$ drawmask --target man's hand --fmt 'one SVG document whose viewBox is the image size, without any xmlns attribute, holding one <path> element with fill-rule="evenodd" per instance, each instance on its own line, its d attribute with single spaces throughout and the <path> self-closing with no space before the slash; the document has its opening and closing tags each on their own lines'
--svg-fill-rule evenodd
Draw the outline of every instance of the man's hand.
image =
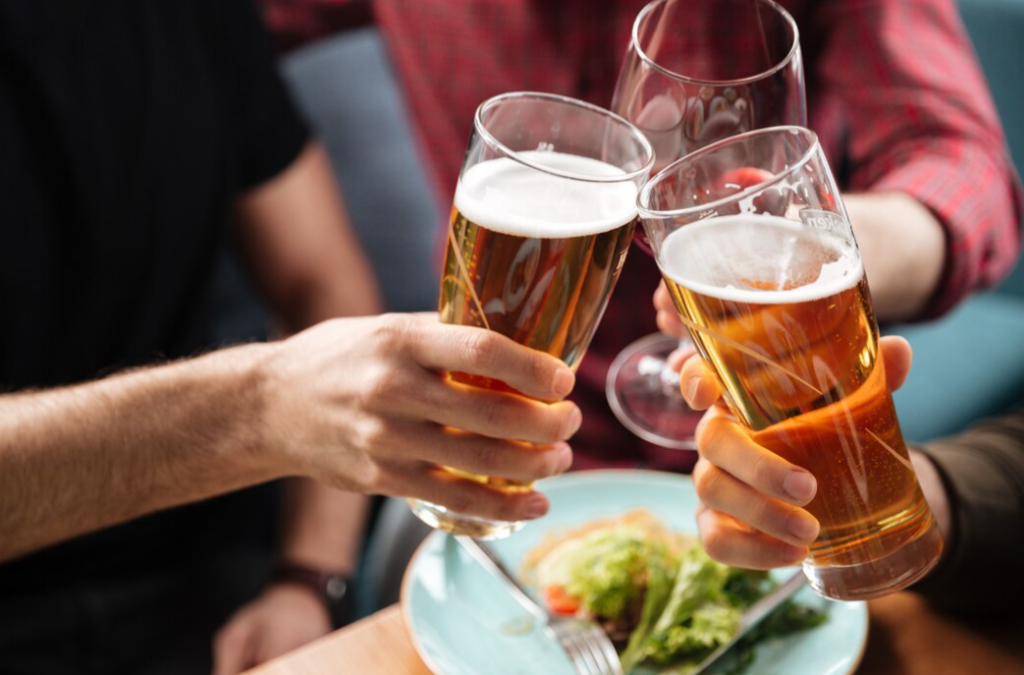
<svg viewBox="0 0 1024 675">
<path fill-rule="evenodd" d="M 327 321 L 282 342 L 239 346 L 172 364 L 115 375 L 97 382 L 54 390 L 0 396 L 0 556 L 3 561 L 61 540 L 155 511 L 287 476 L 307 476 L 346 490 L 418 498 L 478 516 L 510 521 L 542 517 L 549 507 L 545 496 L 532 492 L 506 494 L 439 469 L 442 464 L 475 473 L 529 482 L 566 471 L 573 460 L 567 441 L 579 428 L 582 414 L 574 404 L 560 400 L 574 387 L 574 373 L 561 361 L 483 329 L 442 325 L 435 316 L 398 315 Z M 503 381 L 524 395 L 484 390 L 449 382 L 442 376 L 445 371 L 460 371 Z"/>
<path fill-rule="evenodd" d="M 572 451 L 564 442 L 580 428 L 581 414 L 573 403 L 560 401 L 571 389 L 575 379 L 570 369 L 556 358 L 522 346 L 492 331 L 441 324 L 434 315 L 392 315 L 380 317 L 329 321 L 275 345 L 260 367 L 261 408 L 259 434 L 261 447 L 286 475 L 306 475 L 345 490 L 423 499 L 468 514 L 505 520 L 533 519 L 544 514 L 549 504 L 540 493 L 506 494 L 438 469 L 439 464 L 468 472 L 527 482 L 564 472 L 572 462 Z M 443 372 L 458 371 L 501 380 L 529 397 L 480 389 L 446 381 Z"/>
<path fill-rule="evenodd" d="M 693 476 L 700 503 L 697 512 L 697 523 L 704 548 L 712 558 L 729 565 L 753 569 L 768 569 L 796 564 L 808 555 L 808 546 L 817 538 L 820 528 L 815 518 L 803 508 L 813 499 L 817 488 L 816 480 L 810 473 L 753 442 L 745 428 L 731 418 L 719 401 L 722 393 L 720 382 L 704 360 L 696 356 L 687 361 L 681 371 L 681 389 L 690 406 L 699 410 L 710 409 L 696 429 L 696 439 L 700 455 Z M 903 385 L 911 364 L 911 350 L 908 342 L 901 337 L 884 337 L 880 343 L 880 356 L 886 371 L 886 381 L 893 392 Z M 926 493 L 930 500 L 936 495 Z"/>
<path fill-rule="evenodd" d="M 312 591 L 300 585 L 283 583 L 269 586 L 261 596 L 239 609 L 217 633 L 214 640 L 214 675 L 234 675 L 295 649 L 330 632 L 332 625 L 326 606 Z"/>
</svg>

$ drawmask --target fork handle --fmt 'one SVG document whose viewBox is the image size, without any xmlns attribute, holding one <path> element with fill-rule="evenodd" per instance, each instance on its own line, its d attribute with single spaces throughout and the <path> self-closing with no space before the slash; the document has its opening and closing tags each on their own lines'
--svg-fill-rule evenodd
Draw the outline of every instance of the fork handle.
<svg viewBox="0 0 1024 675">
<path fill-rule="evenodd" d="M 547 610 L 532 599 L 526 589 L 522 587 L 515 577 L 505 566 L 491 547 L 483 542 L 467 536 L 458 535 L 454 537 L 472 557 L 487 569 L 505 581 L 513 598 L 525 609 L 546 624 L 551 620 L 551 615 Z"/>
</svg>

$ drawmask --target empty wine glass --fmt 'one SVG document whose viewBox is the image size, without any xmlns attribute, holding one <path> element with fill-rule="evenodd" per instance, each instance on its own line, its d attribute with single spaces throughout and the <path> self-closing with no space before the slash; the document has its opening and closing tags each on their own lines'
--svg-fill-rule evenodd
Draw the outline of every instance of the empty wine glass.
<svg viewBox="0 0 1024 675">
<path fill-rule="evenodd" d="M 637 17 L 613 97 L 612 110 L 635 124 L 647 137 L 656 151 L 655 173 L 682 156 L 720 140 L 755 129 L 787 124 L 806 125 L 804 78 L 797 25 L 789 13 L 772 0 L 654 0 Z M 655 333 L 630 344 L 617 356 L 608 373 L 606 391 L 611 408 L 621 422 L 637 436 L 663 447 L 694 450 L 693 431 L 699 414 L 691 410 L 680 395 L 678 376 L 669 366 L 668 357 L 677 349 L 692 349 L 691 342 Z M 755 172 L 739 171 L 729 177 L 736 185 L 759 182 Z M 649 251 L 644 240 L 637 241 Z"/>
</svg>

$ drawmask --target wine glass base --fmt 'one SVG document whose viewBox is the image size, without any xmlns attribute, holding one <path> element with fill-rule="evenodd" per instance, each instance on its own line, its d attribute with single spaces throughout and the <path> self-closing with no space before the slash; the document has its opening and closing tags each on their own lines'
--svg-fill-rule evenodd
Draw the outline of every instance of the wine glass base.
<svg viewBox="0 0 1024 675">
<path fill-rule="evenodd" d="M 606 382 L 606 394 L 613 413 L 624 426 L 637 436 L 653 444 L 672 449 L 695 450 L 694 432 L 703 413 L 692 409 L 687 405 L 680 392 L 678 374 L 672 372 L 668 365 L 668 356 L 689 341 L 681 341 L 662 334 L 652 334 L 633 342 L 620 353 L 610 367 Z"/>
<path fill-rule="evenodd" d="M 420 519 L 431 527 L 456 535 L 465 535 L 476 539 L 489 540 L 503 539 L 524 526 L 525 522 L 515 522 L 491 520 L 454 512 L 444 507 L 424 501 L 413 499 L 407 501 L 413 513 Z"/>
</svg>

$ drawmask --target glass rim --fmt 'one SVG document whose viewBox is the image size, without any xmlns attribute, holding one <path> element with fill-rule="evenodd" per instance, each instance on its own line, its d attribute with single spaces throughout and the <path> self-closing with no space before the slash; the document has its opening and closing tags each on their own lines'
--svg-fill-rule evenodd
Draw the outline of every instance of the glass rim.
<svg viewBox="0 0 1024 675">
<path fill-rule="evenodd" d="M 640 44 L 639 33 L 641 24 L 656 7 L 665 4 L 671 0 L 653 0 L 642 9 L 635 20 L 633 25 L 630 45 L 637 53 L 643 62 L 664 75 L 678 81 L 691 84 L 709 86 L 738 85 L 748 84 L 765 78 L 788 66 L 800 50 L 800 37 L 798 25 L 790 13 L 774 0 L 750 0 L 773 8 L 783 19 L 792 31 L 792 44 L 786 56 L 776 64 L 767 70 L 742 78 L 719 80 L 696 78 L 677 73 L 659 64 L 648 56 Z"/>
<path fill-rule="evenodd" d="M 795 125 L 783 125 L 754 130 L 726 138 L 679 158 L 660 171 L 644 184 L 637 196 L 637 209 L 641 219 L 660 219 L 680 217 L 709 210 L 751 195 L 775 184 L 802 168 L 820 149 L 820 142 L 817 134 L 808 128 Z M 676 209 L 662 210 L 647 208 L 653 189 L 671 174 L 675 174 L 679 166 L 699 160 L 703 157 L 723 147 L 757 136 L 777 135 L 783 133 L 801 136 L 809 141 L 808 146 L 803 152 L 798 160 L 783 170 L 772 174 L 770 178 L 730 195 L 708 203 Z"/>
<path fill-rule="evenodd" d="M 476 132 L 490 144 L 498 148 L 506 156 L 516 162 L 533 169 L 561 178 L 594 183 L 620 183 L 648 176 L 655 162 L 655 152 L 651 143 L 637 127 L 626 119 L 611 111 L 593 104 L 567 96 L 541 92 L 524 91 L 505 93 L 491 97 L 479 105 L 474 116 L 474 127 Z M 647 156 L 647 161 L 638 169 L 630 171 L 617 167 L 625 172 L 621 175 L 603 176 L 584 174 L 560 170 L 531 160 L 525 157 L 518 151 L 514 151 L 494 136 L 485 126 L 484 115 L 493 107 L 508 100 L 529 98 L 557 102 L 581 108 L 611 119 L 621 125 L 637 140 Z"/>
</svg>

